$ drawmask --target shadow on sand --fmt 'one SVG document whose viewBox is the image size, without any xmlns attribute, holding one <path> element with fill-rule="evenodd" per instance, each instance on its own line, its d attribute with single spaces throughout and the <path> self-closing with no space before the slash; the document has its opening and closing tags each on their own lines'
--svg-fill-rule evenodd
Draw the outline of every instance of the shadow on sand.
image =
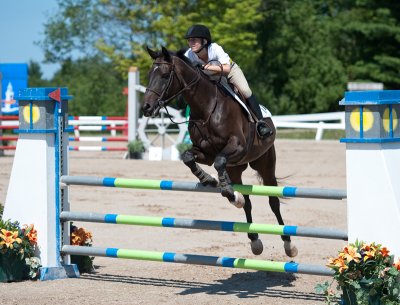
<svg viewBox="0 0 400 305">
<path fill-rule="evenodd" d="M 277 297 L 282 298 L 307 300 L 314 301 L 324 301 L 323 297 L 315 293 L 307 293 L 294 291 L 293 289 L 283 289 L 289 287 L 293 287 L 292 282 L 296 280 L 296 276 L 292 274 L 257 271 L 258 272 L 248 272 L 233 274 L 230 278 L 218 280 L 212 283 L 208 283 L 192 281 L 187 281 L 168 279 L 148 278 L 129 276 L 125 276 L 105 274 L 82 274 L 81 279 L 139 285 L 159 286 L 177 288 L 182 290 L 176 294 L 181 295 L 200 294 L 202 293 L 212 295 L 235 295 L 239 298 Z"/>
</svg>

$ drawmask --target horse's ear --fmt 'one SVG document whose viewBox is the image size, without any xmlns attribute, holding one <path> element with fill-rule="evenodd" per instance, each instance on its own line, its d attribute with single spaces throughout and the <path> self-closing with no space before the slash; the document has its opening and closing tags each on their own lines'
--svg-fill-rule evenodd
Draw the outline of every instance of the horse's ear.
<svg viewBox="0 0 400 305">
<path fill-rule="evenodd" d="M 170 61 L 171 57 L 169 52 L 163 45 L 162 47 L 162 53 L 164 56 L 165 60 Z"/>
<path fill-rule="evenodd" d="M 156 51 L 154 51 L 151 49 L 146 45 L 146 48 L 148 53 L 151 57 L 151 58 L 155 59 L 159 56 L 156 55 L 158 55 Z"/>
</svg>

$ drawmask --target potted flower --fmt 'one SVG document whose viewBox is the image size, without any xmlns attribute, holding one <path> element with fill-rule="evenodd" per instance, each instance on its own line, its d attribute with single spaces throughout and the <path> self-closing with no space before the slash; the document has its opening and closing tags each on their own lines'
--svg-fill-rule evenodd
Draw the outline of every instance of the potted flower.
<svg viewBox="0 0 400 305">
<path fill-rule="evenodd" d="M 35 257 L 35 252 L 37 245 L 37 232 L 33 225 L 25 225 L 21 227 L 18 222 L 4 221 L 0 218 L 0 282 L 18 281 L 30 278 L 35 280 L 39 274 L 40 262 L 39 258 Z"/>
<path fill-rule="evenodd" d="M 128 154 L 130 159 L 142 159 L 142 156 L 145 151 L 145 147 L 143 141 L 139 140 L 129 141 L 127 148 L 128 148 Z"/>
<path fill-rule="evenodd" d="M 71 231 L 70 244 L 76 246 L 92 246 L 92 234 L 88 231 L 83 228 L 79 228 L 73 225 L 71 221 Z M 90 273 L 94 271 L 93 261 L 94 257 L 74 255 L 71 255 L 71 263 L 76 264 L 78 268 L 80 273 Z"/>
<path fill-rule="evenodd" d="M 346 246 L 339 252 L 338 256 L 329 260 L 328 267 L 334 270 L 334 274 L 333 278 L 337 285 L 337 294 L 330 288 L 332 283 L 327 282 L 317 285 L 316 291 L 324 294 L 328 304 L 334 304 L 335 299 L 340 298 L 341 300 L 340 304 L 347 305 L 396 305 L 400 304 L 400 260 L 394 263 L 394 256 L 390 256 L 387 248 L 375 243 L 369 244 L 357 241 L 356 243 Z"/>
</svg>

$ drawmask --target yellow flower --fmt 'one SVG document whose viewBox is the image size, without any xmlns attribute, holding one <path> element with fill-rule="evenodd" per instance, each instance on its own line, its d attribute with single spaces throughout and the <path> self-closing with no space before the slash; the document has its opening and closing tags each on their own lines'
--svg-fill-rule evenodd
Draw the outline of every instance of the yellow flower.
<svg viewBox="0 0 400 305">
<path fill-rule="evenodd" d="M 18 231 L 8 231 L 4 229 L 1 229 L 2 234 L 0 234 L 0 240 L 1 238 L 0 245 L 1 246 L 5 245 L 6 248 L 12 249 L 14 248 L 13 243 L 16 242 L 20 244 L 22 242 L 21 238 L 18 237 Z"/>
<path fill-rule="evenodd" d="M 344 258 L 348 263 L 354 260 L 357 264 L 358 263 L 360 262 L 361 254 L 356 250 L 358 250 L 357 248 L 350 245 L 345 247 L 344 246 L 343 253 Z"/>
</svg>

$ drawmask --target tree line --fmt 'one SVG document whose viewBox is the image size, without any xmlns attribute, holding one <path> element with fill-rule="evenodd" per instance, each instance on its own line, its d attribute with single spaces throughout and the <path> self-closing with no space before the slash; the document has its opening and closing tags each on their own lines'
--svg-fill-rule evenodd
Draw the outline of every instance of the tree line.
<svg viewBox="0 0 400 305">
<path fill-rule="evenodd" d="M 51 80 L 43 80 L 39 63 L 31 62 L 29 66 L 29 85 L 67 86 L 75 97 L 70 106 L 72 115 L 111 115 L 124 114 L 126 99 L 122 93 L 130 66 L 140 67 L 142 85 L 147 85 L 147 73 L 152 63 L 145 49 L 146 45 L 156 49 L 165 46 L 171 50 L 177 50 L 187 46 L 183 36 L 190 25 L 200 23 L 210 27 L 214 41 L 221 45 L 234 61 L 241 66 L 258 100 L 269 108 L 273 114 L 311 113 L 340 110 L 338 102 L 343 96 L 348 82 L 383 82 L 385 89 L 398 89 L 400 85 L 400 2 L 385 0 L 222 0 L 183 1 L 179 0 L 159 1 L 149 0 L 58 0 L 58 13 L 44 24 L 44 38 L 40 43 L 47 63 L 59 63 L 61 67 Z"/>
</svg>

